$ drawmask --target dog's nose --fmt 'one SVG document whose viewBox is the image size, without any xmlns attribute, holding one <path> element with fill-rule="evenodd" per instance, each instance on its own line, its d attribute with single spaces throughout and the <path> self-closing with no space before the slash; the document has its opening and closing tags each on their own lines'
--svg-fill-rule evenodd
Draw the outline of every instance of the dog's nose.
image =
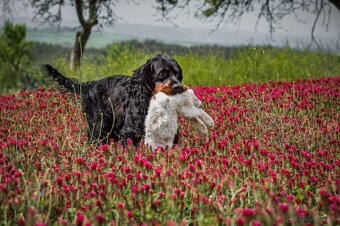
<svg viewBox="0 0 340 226">
<path fill-rule="evenodd" d="M 172 91 L 174 94 L 178 94 L 182 92 L 183 91 L 183 87 L 179 84 L 177 84 L 172 87 Z"/>
</svg>

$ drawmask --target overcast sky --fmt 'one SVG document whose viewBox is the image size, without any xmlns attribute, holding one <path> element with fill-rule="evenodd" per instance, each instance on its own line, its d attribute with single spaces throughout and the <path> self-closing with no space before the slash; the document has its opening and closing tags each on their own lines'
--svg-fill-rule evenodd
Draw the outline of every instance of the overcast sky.
<svg viewBox="0 0 340 226">
<path fill-rule="evenodd" d="M 198 19 L 193 16 L 195 9 L 191 9 L 190 14 L 184 14 L 178 17 L 174 22 L 177 28 L 170 22 L 160 20 L 161 16 L 156 12 L 154 0 L 140 0 L 138 4 L 134 4 L 134 1 L 128 0 L 120 0 L 116 5 L 114 10 L 117 16 L 121 18 L 117 21 L 117 25 L 111 28 L 105 28 L 105 31 L 113 30 L 113 33 L 119 33 L 119 29 L 126 25 L 133 25 L 137 24 L 167 27 L 171 27 L 175 37 L 177 31 L 180 32 L 187 28 L 202 29 L 204 37 L 214 43 L 214 37 L 218 35 L 210 32 L 215 28 L 215 24 L 211 22 L 204 22 Z M 282 20 L 280 25 L 283 29 L 277 30 L 273 35 L 274 40 L 282 39 L 283 37 L 292 38 L 299 37 L 307 42 L 310 38 L 310 33 L 315 15 L 301 12 L 298 16 L 304 23 L 298 22 L 293 15 Z M 232 32 L 236 37 L 238 33 L 249 36 L 256 41 L 257 37 L 265 35 L 269 40 L 268 24 L 262 19 L 255 30 L 255 26 L 257 18 L 257 14 L 245 14 L 238 26 L 227 22 L 219 28 L 218 33 L 222 36 L 224 31 Z M 325 27 L 321 25 L 323 19 L 321 18 L 316 28 L 315 35 L 318 39 L 327 40 L 333 43 L 340 42 L 340 11 L 333 7 L 328 32 Z M 62 26 L 77 26 L 78 22 L 76 16 L 75 9 L 71 7 L 64 7 L 62 12 L 63 20 Z M 31 27 L 36 25 L 30 21 L 32 13 L 32 9 L 20 7 L 16 7 L 16 15 L 14 19 L 17 21 L 26 22 Z M 6 19 L 4 15 L 0 15 L 0 24 Z M 184 35 L 191 35 L 189 29 Z M 153 38 L 151 31 L 150 38 Z M 149 34 L 142 34 L 147 36 Z"/>
<path fill-rule="evenodd" d="M 157 13 L 153 6 L 155 1 L 151 0 L 142 0 L 140 4 L 138 5 L 133 4 L 131 1 L 120 1 L 117 5 L 117 15 L 121 17 L 128 23 L 138 23 L 158 25 L 171 25 L 170 23 L 166 23 L 158 20 L 160 17 Z M 282 21 L 282 25 L 287 31 L 279 31 L 285 33 L 289 32 L 304 33 L 310 33 L 310 31 L 315 15 L 300 12 L 299 16 L 301 20 L 305 21 L 305 24 L 297 22 L 293 15 L 288 17 Z M 192 9 L 189 16 L 185 15 L 180 16 L 175 22 L 178 26 L 185 27 L 204 28 L 208 28 L 212 29 L 215 27 L 213 23 L 206 22 L 206 23 L 201 20 L 197 19 L 193 16 L 195 9 Z M 255 31 L 255 27 L 257 16 L 258 15 L 252 14 L 245 15 L 239 27 L 232 24 L 227 24 L 226 27 L 229 28 L 236 28 L 242 30 Z M 340 14 L 338 10 L 334 7 L 332 10 L 332 16 L 330 25 L 329 29 L 332 33 L 336 33 L 340 34 Z M 268 26 L 265 21 L 261 21 L 257 27 L 257 31 L 268 31 Z M 325 32 L 324 28 L 317 30 L 321 32 Z M 317 27 L 321 28 L 321 26 Z"/>
</svg>

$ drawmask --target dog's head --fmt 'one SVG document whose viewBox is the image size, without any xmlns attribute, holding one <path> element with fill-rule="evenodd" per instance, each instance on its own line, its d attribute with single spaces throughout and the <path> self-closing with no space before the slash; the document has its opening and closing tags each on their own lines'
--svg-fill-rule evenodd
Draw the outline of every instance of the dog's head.
<svg viewBox="0 0 340 226">
<path fill-rule="evenodd" d="M 169 94 L 177 94 L 183 92 L 183 86 L 181 83 L 183 78 L 182 74 L 182 70 L 176 60 L 166 55 L 157 55 L 150 59 L 143 65 L 135 71 L 134 76 L 142 76 L 144 81 L 148 81 L 147 82 L 151 89 L 155 88 L 156 84 L 162 85 L 163 87 L 167 87 L 167 90 L 172 92 L 166 92 Z"/>
</svg>

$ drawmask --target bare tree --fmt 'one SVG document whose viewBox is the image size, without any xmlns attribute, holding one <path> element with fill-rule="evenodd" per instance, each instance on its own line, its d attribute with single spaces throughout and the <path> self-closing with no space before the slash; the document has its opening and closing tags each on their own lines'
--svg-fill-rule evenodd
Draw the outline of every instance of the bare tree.
<svg viewBox="0 0 340 226">
<path fill-rule="evenodd" d="M 71 63 L 70 61 L 71 68 L 77 68 L 80 66 L 81 60 L 82 55 L 85 50 L 86 44 L 91 34 L 93 27 L 97 25 L 101 27 L 104 25 L 112 25 L 116 21 L 116 17 L 113 11 L 113 7 L 116 1 L 98 0 L 56 0 L 31 0 L 31 4 L 35 11 L 34 19 L 40 21 L 44 23 L 56 24 L 59 26 L 62 20 L 62 7 L 66 5 L 70 5 L 74 7 L 80 25 L 77 29 L 75 37 L 74 46 L 71 53 Z"/>
<path fill-rule="evenodd" d="M 76 28 L 76 32 L 74 44 L 71 54 L 71 60 L 70 64 L 72 68 L 79 68 L 81 61 L 81 57 L 85 49 L 86 44 L 91 34 L 92 30 L 95 26 L 101 27 L 105 25 L 111 25 L 118 19 L 113 10 L 115 4 L 119 0 L 23 0 L 19 2 L 23 4 L 23 5 L 32 7 L 34 11 L 33 20 L 37 21 L 43 24 L 57 25 L 59 27 L 63 19 L 62 14 L 64 6 L 70 6 L 74 7 L 80 26 Z M 14 1 L 0 0 L 2 7 L 2 12 L 11 14 L 15 9 Z"/>
<path fill-rule="evenodd" d="M 217 28 L 225 22 L 230 22 L 239 23 L 243 15 L 252 12 L 257 13 L 257 21 L 256 26 L 263 17 L 269 24 L 269 30 L 271 34 L 278 28 L 280 28 L 280 21 L 288 15 L 293 14 L 298 21 L 303 22 L 299 16 L 299 12 L 303 11 L 309 13 L 311 13 L 315 15 L 311 30 L 311 37 L 312 43 L 318 44 L 314 34 L 317 23 L 321 18 L 319 17 L 323 16 L 323 21 L 322 25 L 328 27 L 332 9 L 331 5 L 334 5 L 337 10 L 340 10 L 340 0 L 156 0 L 157 4 L 157 10 L 161 13 L 163 18 L 170 21 L 174 18 L 170 16 L 174 9 L 182 9 L 182 12 L 188 12 L 191 8 L 195 8 L 195 16 L 201 19 L 206 19 L 208 18 L 214 20 Z"/>
</svg>

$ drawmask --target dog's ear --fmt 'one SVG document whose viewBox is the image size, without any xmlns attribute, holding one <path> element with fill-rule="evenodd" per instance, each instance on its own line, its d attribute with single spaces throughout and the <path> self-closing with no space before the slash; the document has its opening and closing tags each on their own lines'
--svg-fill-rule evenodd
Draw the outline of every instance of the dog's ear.
<svg viewBox="0 0 340 226">
<path fill-rule="evenodd" d="M 134 71 L 133 76 L 138 76 L 146 74 L 150 74 L 151 70 L 151 68 L 152 60 L 150 59 L 148 60 L 147 61 L 147 62 L 135 70 Z"/>
<path fill-rule="evenodd" d="M 152 86 L 152 82 L 151 82 L 153 78 L 153 70 L 152 63 L 153 63 L 152 59 L 148 59 L 147 62 L 135 70 L 132 76 L 135 78 L 133 80 L 138 83 L 150 84 L 148 85 L 151 86 Z M 153 89 L 153 87 L 149 87 L 152 89 Z"/>
</svg>

